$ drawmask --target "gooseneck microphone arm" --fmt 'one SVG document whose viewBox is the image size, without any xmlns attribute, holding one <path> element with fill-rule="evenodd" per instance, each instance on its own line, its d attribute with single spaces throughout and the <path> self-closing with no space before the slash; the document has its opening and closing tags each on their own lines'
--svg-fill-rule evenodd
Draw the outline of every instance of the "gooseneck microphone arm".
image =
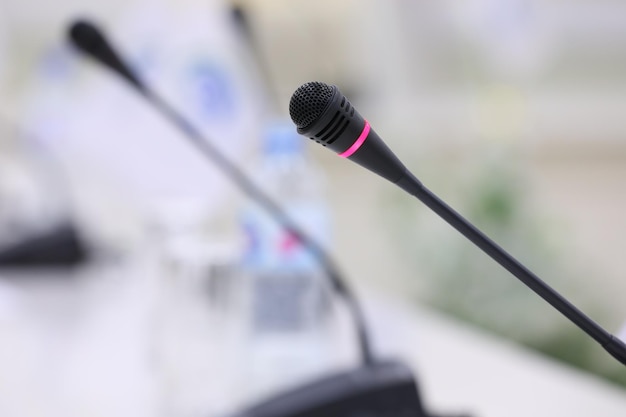
<svg viewBox="0 0 626 417">
<path fill-rule="evenodd" d="M 626 365 L 626 350 L 623 342 L 600 326 L 502 248 L 429 190 L 407 170 L 407 173 L 396 185 L 415 197 L 419 200 L 484 252 L 495 261 L 520 280 L 528 287 L 601 345 L 608 352 L 619 361 Z"/>
<path fill-rule="evenodd" d="M 368 123 L 354 108 L 336 86 L 332 86 L 319 82 L 310 82 L 299 87 L 293 95 L 290 104 L 290 113 L 299 133 L 309 138 L 344 157 L 383 177 L 418 199 L 483 251 L 596 341 L 617 360 L 626 365 L 626 344 L 597 324 L 567 300 L 430 191 L 410 172 L 385 144 Z"/>
<path fill-rule="evenodd" d="M 258 187 L 238 168 L 220 152 L 184 117 L 151 91 L 146 89 L 142 93 L 163 115 L 167 117 L 202 154 L 214 164 L 250 198 L 257 203 L 277 222 L 301 242 L 313 255 L 324 269 L 334 289 L 344 300 L 354 320 L 362 359 L 364 363 L 369 364 L 373 362 L 373 357 L 363 311 L 357 299 L 342 277 L 336 264 L 320 244 L 298 226 L 291 219 L 277 203 Z"/>
<path fill-rule="evenodd" d="M 294 222 L 278 204 L 264 192 L 233 163 L 227 158 L 186 118 L 165 101 L 154 91 L 146 86 L 114 50 L 103 34 L 93 23 L 79 20 L 70 26 L 69 37 L 74 46 L 91 58 L 107 67 L 127 81 L 133 87 L 182 133 L 189 143 L 193 146 L 250 198 L 259 204 L 270 216 L 309 250 L 323 268 L 334 289 L 344 300 L 354 321 L 362 361 L 368 365 L 374 362 L 369 335 L 363 310 L 355 295 L 347 284 L 334 261 L 323 247 Z"/>
</svg>

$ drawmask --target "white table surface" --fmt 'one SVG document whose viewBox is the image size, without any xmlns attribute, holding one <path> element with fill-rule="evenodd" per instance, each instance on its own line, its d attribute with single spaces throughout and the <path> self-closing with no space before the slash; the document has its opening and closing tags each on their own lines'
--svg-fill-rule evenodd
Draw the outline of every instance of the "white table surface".
<svg viewBox="0 0 626 417">
<path fill-rule="evenodd" d="M 250 381 L 245 365 L 253 349 L 224 328 L 209 330 L 212 325 L 202 313 L 202 299 L 185 298 L 185 290 L 158 279 L 156 270 L 140 262 L 121 273 L 117 269 L 80 271 L 76 280 L 48 280 L 45 273 L 32 280 L 16 278 L 0 280 L 0 413 L 3 417 L 96 416 L 135 417 L 217 415 L 249 400 L 251 396 L 244 392 Z M 424 402 L 435 412 L 468 412 L 477 417 L 579 416 L 626 417 L 626 390 L 567 367 L 428 310 L 407 305 L 369 290 L 364 298 L 373 331 L 377 351 L 384 357 L 393 356 L 406 360 L 416 372 Z M 337 340 L 342 347 L 352 344 L 350 330 L 344 319 Z M 348 346 L 339 362 L 349 360 L 353 346 Z M 170 403 L 189 406 L 177 414 Z"/>
</svg>

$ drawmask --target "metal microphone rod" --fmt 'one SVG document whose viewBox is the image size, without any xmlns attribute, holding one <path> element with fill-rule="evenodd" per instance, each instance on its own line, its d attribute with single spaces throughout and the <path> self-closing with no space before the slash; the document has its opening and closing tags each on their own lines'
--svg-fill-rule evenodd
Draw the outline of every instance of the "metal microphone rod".
<svg viewBox="0 0 626 417">
<path fill-rule="evenodd" d="M 396 185 L 418 199 L 464 236 L 477 246 L 490 257 L 521 281 L 538 295 L 560 312 L 573 323 L 595 340 L 609 353 L 622 364 L 626 365 L 626 344 L 600 326 L 541 279 L 474 226 L 429 190 L 417 179 L 408 172 Z"/>
</svg>

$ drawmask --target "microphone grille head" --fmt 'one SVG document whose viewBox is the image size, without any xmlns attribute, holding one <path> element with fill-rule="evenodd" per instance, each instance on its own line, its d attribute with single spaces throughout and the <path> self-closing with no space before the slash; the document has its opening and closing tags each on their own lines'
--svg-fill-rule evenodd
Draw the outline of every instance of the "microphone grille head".
<svg viewBox="0 0 626 417">
<path fill-rule="evenodd" d="M 69 31 L 69 37 L 74 45 L 87 52 L 92 52 L 102 47 L 104 41 L 98 29 L 90 22 L 82 20 L 78 20 L 71 24 Z"/>
<path fill-rule="evenodd" d="M 331 86 L 321 82 L 308 82 L 299 87 L 294 93 L 290 101 L 289 109 L 290 115 L 292 120 L 299 129 L 306 129 L 322 115 L 330 103 L 333 96 L 334 90 Z"/>
</svg>

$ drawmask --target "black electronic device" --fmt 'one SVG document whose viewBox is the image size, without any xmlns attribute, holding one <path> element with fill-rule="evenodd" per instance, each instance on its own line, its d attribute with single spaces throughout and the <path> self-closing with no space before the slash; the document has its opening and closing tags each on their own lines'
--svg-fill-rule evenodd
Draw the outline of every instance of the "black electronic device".
<svg viewBox="0 0 626 417">
<path fill-rule="evenodd" d="M 0 248 L 0 269 L 48 268 L 76 267 L 83 264 L 89 259 L 90 253 L 78 231 L 72 223 L 62 223 L 47 230 L 28 236 L 8 246 Z"/>
<path fill-rule="evenodd" d="M 399 361 L 378 362 L 366 367 L 330 375 L 314 382 L 280 394 L 275 397 L 253 406 L 232 417 L 423 417 L 428 416 L 418 395 L 418 390 L 412 371 Z"/>
</svg>

